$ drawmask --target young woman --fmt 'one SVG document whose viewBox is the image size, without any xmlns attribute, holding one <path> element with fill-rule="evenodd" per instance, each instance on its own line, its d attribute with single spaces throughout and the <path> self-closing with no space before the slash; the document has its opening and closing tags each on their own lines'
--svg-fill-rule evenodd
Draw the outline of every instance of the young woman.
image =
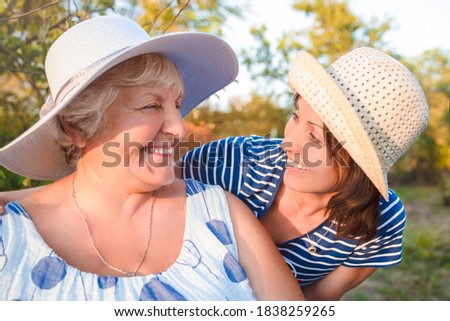
<svg viewBox="0 0 450 321">
<path fill-rule="evenodd" d="M 387 174 L 391 167 L 411 145 L 427 125 L 428 107 L 422 89 L 411 73 L 399 62 L 381 51 L 371 48 L 358 48 L 345 54 L 325 70 L 315 59 L 305 52 L 300 53 L 290 69 L 289 82 L 294 94 L 294 111 L 285 128 L 284 140 L 254 136 L 246 137 L 231 137 L 210 143 L 187 153 L 177 165 L 178 175 L 185 178 L 191 177 L 206 183 L 219 185 L 242 199 L 261 221 L 277 244 L 280 252 L 291 269 L 308 300 L 336 300 L 370 276 L 376 269 L 401 263 L 402 254 L 402 237 L 406 216 L 403 205 L 394 191 L 388 189 Z"/>
<path fill-rule="evenodd" d="M 81 22 L 64 33 L 50 48 L 46 61 L 46 71 L 52 94 L 41 110 L 41 119 L 33 127 L 0 151 L 0 163 L 18 173 L 34 178 L 55 179 L 54 183 L 38 190 L 17 202 L 8 203 L 0 220 L 0 300 L 294 300 L 304 298 L 293 277 L 269 235 L 244 204 L 235 197 L 216 186 L 208 186 L 192 179 L 184 180 L 175 179 L 173 151 L 179 138 L 185 131 L 181 115 L 187 113 L 201 101 L 233 80 L 237 73 L 237 60 L 232 50 L 222 40 L 206 34 L 190 33 L 173 34 L 152 38 L 131 20 L 114 16 L 103 16 Z"/>
</svg>

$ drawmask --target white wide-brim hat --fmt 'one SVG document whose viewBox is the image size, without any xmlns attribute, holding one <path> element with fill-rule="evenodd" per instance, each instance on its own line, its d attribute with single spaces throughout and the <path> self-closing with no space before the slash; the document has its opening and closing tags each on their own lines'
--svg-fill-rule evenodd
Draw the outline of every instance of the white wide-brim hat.
<svg viewBox="0 0 450 321">
<path fill-rule="evenodd" d="M 64 108 L 83 90 L 97 78 L 110 68 L 130 58 L 149 53 L 160 53 L 167 57 L 178 67 L 184 82 L 184 95 L 181 106 L 181 113 L 183 117 L 204 100 L 233 81 L 238 73 L 238 60 L 232 48 L 224 41 L 213 35 L 195 32 L 186 32 L 172 33 L 152 38 L 135 22 L 123 17 L 112 15 L 92 18 L 77 24 L 66 31 L 51 46 L 46 56 L 45 70 L 51 93 L 40 112 L 41 119 L 16 139 L 0 150 L 0 164 L 16 173 L 30 178 L 44 180 L 56 180 L 70 174 L 74 169 L 68 165 L 60 147 L 56 142 L 50 120 Z"/>
<path fill-rule="evenodd" d="M 325 70 L 309 53 L 300 52 L 290 69 L 288 80 L 292 90 L 302 96 L 311 106 L 331 132 L 349 153 L 352 158 L 361 168 L 386 200 L 388 200 L 388 184 L 387 173 L 392 166 L 407 150 L 427 126 L 429 114 L 428 104 L 420 85 L 408 69 L 398 61 L 381 51 L 368 47 L 361 47 L 344 54 Z"/>
</svg>

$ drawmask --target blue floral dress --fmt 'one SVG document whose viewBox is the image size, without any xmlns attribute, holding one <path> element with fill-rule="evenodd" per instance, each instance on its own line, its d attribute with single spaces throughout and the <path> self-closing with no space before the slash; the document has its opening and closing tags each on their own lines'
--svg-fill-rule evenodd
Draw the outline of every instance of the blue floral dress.
<svg viewBox="0 0 450 321">
<path fill-rule="evenodd" d="M 160 273 L 142 276 L 127 277 L 101 276 L 81 271 L 69 265 L 61 258 L 44 242 L 27 213 L 17 201 L 6 204 L 5 215 L 0 216 L 0 300 L 212 300 L 255 300 L 254 294 L 250 286 L 245 272 L 239 263 L 236 243 L 225 194 L 221 188 L 207 185 L 188 178 L 186 182 L 187 196 L 187 206 L 185 232 L 182 249 L 175 263 L 166 270 Z"/>
</svg>

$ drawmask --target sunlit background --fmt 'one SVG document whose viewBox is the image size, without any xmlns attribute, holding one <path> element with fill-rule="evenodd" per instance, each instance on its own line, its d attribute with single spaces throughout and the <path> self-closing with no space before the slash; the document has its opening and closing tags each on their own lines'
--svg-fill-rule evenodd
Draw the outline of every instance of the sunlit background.
<svg viewBox="0 0 450 321">
<path fill-rule="evenodd" d="M 99 14 L 118 14 L 127 16 L 139 22 L 152 35 L 181 30 L 196 30 L 213 33 L 224 37 L 236 51 L 240 60 L 240 74 L 235 82 L 204 103 L 186 118 L 188 133 L 185 146 L 191 146 L 227 136 L 256 134 L 282 137 L 284 125 L 292 109 L 286 78 L 288 67 L 300 49 L 309 50 L 325 66 L 350 49 L 363 45 L 369 45 L 387 51 L 409 67 L 423 86 L 430 106 L 430 119 L 429 126 L 418 141 L 390 172 L 390 184 L 402 199 L 408 215 L 404 239 L 404 257 L 401 265 L 376 271 L 368 280 L 345 296 L 346 300 L 450 300 L 450 133 L 449 110 L 450 86 L 450 2 L 445 0 L 242 0 L 181 0 L 177 1 L 135 0 L 68 0 L 64 1 L 40 0 L 0 0 L 0 146 L 4 146 L 37 121 L 39 108 L 46 99 L 48 87 L 45 80 L 43 64 L 49 45 L 66 29 L 77 22 Z M 47 184 L 16 175 L 0 166 L 0 190 L 12 190 Z"/>
</svg>

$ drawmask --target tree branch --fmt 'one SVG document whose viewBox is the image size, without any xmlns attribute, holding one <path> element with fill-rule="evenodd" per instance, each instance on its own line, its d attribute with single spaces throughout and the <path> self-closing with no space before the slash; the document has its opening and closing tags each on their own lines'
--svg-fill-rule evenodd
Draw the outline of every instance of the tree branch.
<svg viewBox="0 0 450 321">
<path fill-rule="evenodd" d="M 61 19 L 61 20 L 54 24 L 49 28 L 49 31 L 59 27 L 60 25 L 65 23 L 68 20 L 66 19 L 70 19 L 70 15 L 69 17 Z M 25 40 L 27 45 L 34 41 L 38 39 L 38 36 L 37 35 L 30 37 Z M 21 44 L 15 47 L 11 48 L 12 51 L 14 51 L 18 50 L 21 46 Z"/>
<path fill-rule="evenodd" d="M 62 1 L 60 0 L 47 4 L 42 6 L 25 13 L 19 14 L 11 17 L 5 18 L 0 18 L 0 22 L 3 22 L 12 20 L 19 19 L 23 17 L 27 16 L 41 10 L 46 9 L 46 8 L 56 4 L 58 4 Z"/>
<path fill-rule="evenodd" d="M 160 15 L 171 6 L 171 2 L 169 2 L 164 8 L 160 10 L 160 12 L 156 14 L 153 20 L 153 24 L 156 24 L 156 22 Z"/>
<path fill-rule="evenodd" d="M 32 73 L 27 72 L 25 68 L 21 62 L 20 61 L 19 57 L 10 52 L 5 48 L 4 47 L 0 47 L 0 51 L 10 57 L 10 60 L 19 68 L 13 68 L 25 75 L 28 82 L 31 86 L 33 90 L 38 98 L 43 103 L 45 101 L 45 97 L 41 94 L 39 87 L 36 83 L 35 79 L 33 77 Z M 14 72 L 13 75 L 23 82 L 23 81 L 17 72 Z M 27 76 L 27 74 L 29 75 L 31 76 Z M 11 68 L 13 67 L 8 67 Z"/>
<path fill-rule="evenodd" d="M 149 22 L 142 25 L 143 29 L 144 28 L 148 26 L 152 26 L 151 27 L 152 30 L 156 24 L 157 20 L 161 14 L 165 11 L 171 6 L 171 2 L 168 2 L 165 6 L 165 7 L 160 10 L 155 16 L 152 22 Z"/>
<path fill-rule="evenodd" d="M 184 9 L 190 4 L 190 0 L 186 0 L 188 1 L 183 5 L 175 16 L 166 28 L 163 29 L 162 33 L 164 34 L 173 24 L 179 16 Z"/>
</svg>

